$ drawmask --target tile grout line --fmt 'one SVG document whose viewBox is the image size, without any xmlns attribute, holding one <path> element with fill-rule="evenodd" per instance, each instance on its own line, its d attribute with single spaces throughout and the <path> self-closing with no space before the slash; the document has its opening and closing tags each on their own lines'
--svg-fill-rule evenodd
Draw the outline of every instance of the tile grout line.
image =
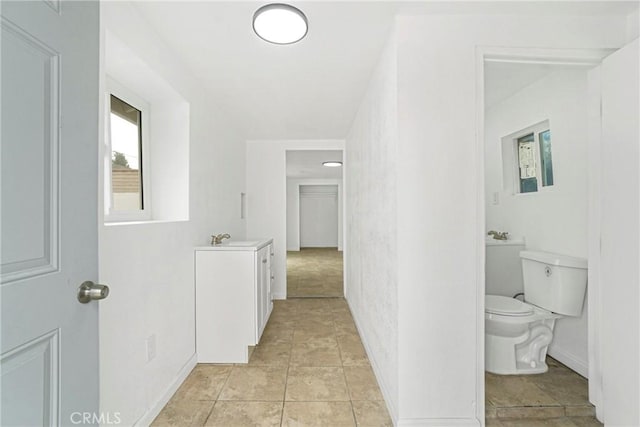
<svg viewBox="0 0 640 427">
<path fill-rule="evenodd" d="M 294 326 L 291 336 L 291 341 L 289 345 L 289 351 L 285 377 L 285 385 L 283 397 L 281 414 L 280 421 L 280 426 L 282 427 L 284 422 L 284 412 L 286 399 L 286 395 L 288 384 L 289 376 L 289 372 L 291 365 L 292 356 L 294 339 L 296 329 Z M 299 314 L 298 313 L 296 308 L 295 315 Z"/>
<path fill-rule="evenodd" d="M 284 422 L 284 413 L 286 398 L 287 386 L 288 388 L 289 373 L 290 365 L 287 365 L 286 369 L 285 378 L 285 385 L 283 393 L 282 402 L 282 407 L 280 421 L 280 426 L 282 426 Z"/>
<path fill-rule="evenodd" d="M 203 426 L 206 425 L 207 422 L 211 416 L 214 410 L 214 409 L 218 402 L 218 398 L 223 389 L 227 382 L 232 370 L 233 370 L 233 366 L 230 366 L 229 372 L 227 375 L 223 384 L 220 388 L 213 401 L 213 404 L 210 409 L 207 416 L 204 421 Z"/>
<path fill-rule="evenodd" d="M 336 341 L 338 345 L 338 350 L 340 355 L 341 365 L 342 370 L 345 383 L 349 399 L 349 403 L 351 408 L 351 414 L 354 426 L 358 426 L 352 397 L 351 388 L 347 379 L 344 362 L 342 355 L 342 352 L 338 338 L 338 333 L 336 325 L 336 313 L 332 310 L 332 320 L 334 327 L 334 333 Z"/>
</svg>

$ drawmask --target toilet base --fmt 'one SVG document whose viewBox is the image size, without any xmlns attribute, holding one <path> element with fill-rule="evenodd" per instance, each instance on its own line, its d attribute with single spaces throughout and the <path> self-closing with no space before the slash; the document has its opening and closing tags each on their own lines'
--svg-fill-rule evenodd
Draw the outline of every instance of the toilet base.
<svg viewBox="0 0 640 427">
<path fill-rule="evenodd" d="M 538 319 L 531 322 L 524 322 L 517 324 L 505 324 L 494 316 L 489 319 L 486 318 L 485 337 L 485 371 L 501 375 L 521 375 L 540 374 L 549 371 L 546 362 L 546 358 L 548 347 L 552 340 L 556 317 L 544 319 Z"/>
<path fill-rule="evenodd" d="M 544 373 L 548 371 L 548 366 L 545 361 L 538 361 L 536 365 L 532 366 L 523 362 L 516 362 L 516 369 L 519 374 L 540 374 Z M 546 350 L 545 353 L 545 360 L 546 358 Z"/>
</svg>

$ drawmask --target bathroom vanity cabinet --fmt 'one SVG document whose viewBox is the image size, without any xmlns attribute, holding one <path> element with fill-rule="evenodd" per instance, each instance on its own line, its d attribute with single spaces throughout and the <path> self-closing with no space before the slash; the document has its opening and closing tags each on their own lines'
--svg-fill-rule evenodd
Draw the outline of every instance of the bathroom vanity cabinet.
<svg viewBox="0 0 640 427">
<path fill-rule="evenodd" d="M 273 277 L 271 268 L 273 253 L 272 239 L 248 241 L 229 241 L 215 246 L 199 247 L 195 249 L 196 315 L 196 348 L 198 363 L 248 363 L 248 347 L 258 344 L 272 310 L 271 288 Z"/>
</svg>

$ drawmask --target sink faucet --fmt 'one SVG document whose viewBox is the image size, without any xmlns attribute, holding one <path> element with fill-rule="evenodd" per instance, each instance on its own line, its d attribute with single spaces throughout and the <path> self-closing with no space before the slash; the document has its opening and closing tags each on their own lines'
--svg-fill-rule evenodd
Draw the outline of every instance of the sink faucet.
<svg viewBox="0 0 640 427">
<path fill-rule="evenodd" d="M 211 236 L 211 245 L 217 245 L 221 243 L 225 239 L 229 239 L 231 236 L 229 234 L 225 233 L 224 234 L 212 235 Z"/>
<path fill-rule="evenodd" d="M 500 232 L 492 230 L 488 232 L 488 235 L 492 235 L 494 239 L 499 240 L 507 240 L 508 238 L 508 232 Z"/>
</svg>

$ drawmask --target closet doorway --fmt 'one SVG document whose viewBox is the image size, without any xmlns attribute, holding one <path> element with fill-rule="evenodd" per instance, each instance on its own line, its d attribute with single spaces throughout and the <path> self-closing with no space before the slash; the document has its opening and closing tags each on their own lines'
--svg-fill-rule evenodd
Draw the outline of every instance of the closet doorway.
<svg viewBox="0 0 640 427">
<path fill-rule="evenodd" d="M 338 185 L 299 185 L 300 212 L 299 216 L 300 220 L 300 244 L 301 248 L 338 248 Z"/>
</svg>

